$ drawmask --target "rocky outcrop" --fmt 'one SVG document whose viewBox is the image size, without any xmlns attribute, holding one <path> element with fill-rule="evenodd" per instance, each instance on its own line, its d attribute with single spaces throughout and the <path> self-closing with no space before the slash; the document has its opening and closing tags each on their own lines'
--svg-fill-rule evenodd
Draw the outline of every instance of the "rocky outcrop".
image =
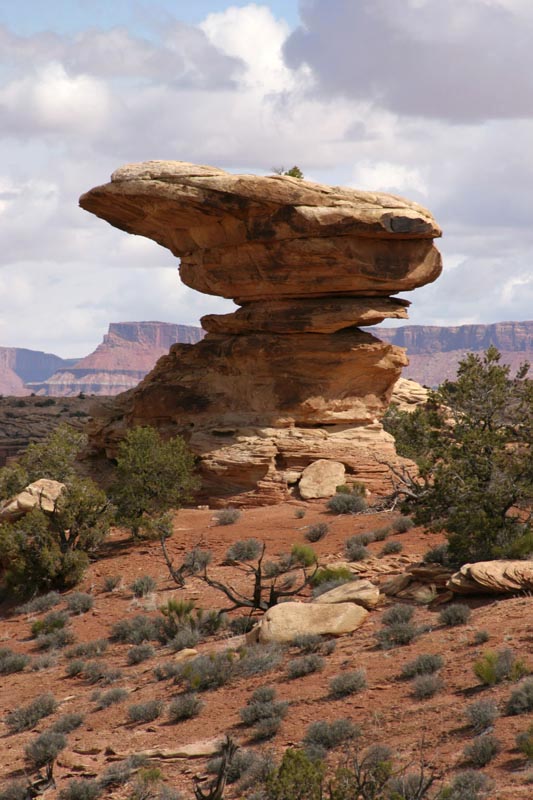
<svg viewBox="0 0 533 800">
<path fill-rule="evenodd" d="M 417 407 L 426 403 L 430 392 L 426 388 L 415 381 L 401 377 L 394 386 L 391 398 L 391 403 L 394 403 L 401 412 L 413 412 Z"/>
<path fill-rule="evenodd" d="M 448 581 L 447 586 L 452 592 L 462 594 L 476 594 L 480 593 L 501 594 L 529 591 L 530 593 L 533 589 L 533 565 L 530 561 L 510 560 L 512 561 L 495 560 L 463 565 L 460 570 L 452 575 Z"/>
<path fill-rule="evenodd" d="M 431 241 L 441 233 L 430 213 L 419 205 L 394 196 L 326 186 L 283 176 L 230 175 L 215 168 L 176 162 L 150 162 L 125 166 L 113 174 L 111 183 L 95 188 L 80 198 L 81 206 L 126 232 L 148 236 L 180 256 L 181 279 L 192 288 L 233 299 L 242 308 L 230 315 L 210 315 L 202 321 L 209 334 L 196 345 L 175 344 L 137 388 L 96 412 L 91 434 L 93 447 L 113 456 L 118 442 L 130 425 L 151 424 L 167 435 L 182 433 L 200 459 L 204 495 L 232 502 L 275 502 L 288 496 L 296 476 L 317 459 L 336 460 L 375 491 L 386 473 L 385 460 L 395 460 L 393 444 L 378 422 L 388 406 L 393 387 L 407 361 L 403 350 L 360 330 L 356 325 L 377 323 L 386 317 L 406 317 L 407 302 L 390 296 L 434 281 L 441 271 L 441 257 Z"/>
<path fill-rule="evenodd" d="M 154 366 L 157 361 L 175 342 L 196 343 L 202 339 L 204 333 L 199 327 L 159 322 L 122 322 L 110 324 L 109 329 L 102 342 L 93 353 L 57 371 L 45 380 L 28 383 L 29 389 L 40 395 L 74 397 L 80 393 L 111 396 L 135 387 Z"/>
<path fill-rule="evenodd" d="M 282 643 L 291 642 L 296 636 L 307 634 L 330 635 L 341 635 L 352 632 L 361 626 L 368 616 L 368 612 L 361 606 L 353 602 L 348 602 L 331 604 L 325 603 L 321 604 L 311 603 L 285 602 L 270 608 L 263 616 L 258 624 L 251 632 L 250 639 L 254 638 L 261 643 L 277 642 Z"/>
<path fill-rule="evenodd" d="M 63 483 L 54 480 L 46 479 L 40 479 L 28 485 L 18 494 L 4 503 L 0 508 L 0 521 L 12 522 L 20 518 L 36 507 L 47 513 L 51 514 L 54 510 L 58 499 L 65 487 Z"/>
<path fill-rule="evenodd" d="M 314 600 L 314 603 L 323 604 L 354 603 L 370 610 L 374 608 L 379 604 L 380 598 L 380 589 L 371 582 L 363 579 L 351 581 L 336 587 L 324 593 Z"/>
<path fill-rule="evenodd" d="M 60 367 L 65 366 L 72 362 L 55 355 L 23 348 L 7 347 L 0 347 L 0 395 L 22 396 L 29 395 L 32 391 L 26 384 L 31 381 L 43 381 L 55 372 Z"/>
</svg>

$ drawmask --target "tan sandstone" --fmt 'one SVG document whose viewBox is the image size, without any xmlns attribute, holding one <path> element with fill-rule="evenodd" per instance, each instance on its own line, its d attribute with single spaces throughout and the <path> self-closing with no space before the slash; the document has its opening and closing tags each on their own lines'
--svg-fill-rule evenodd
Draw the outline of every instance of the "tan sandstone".
<svg viewBox="0 0 533 800">
<path fill-rule="evenodd" d="M 275 606 L 269 609 L 258 624 L 257 637 L 259 642 L 263 643 L 272 642 L 290 642 L 298 635 L 304 634 L 339 635 L 352 632 L 363 624 L 368 614 L 364 608 L 354 603 L 325 604 L 286 602 Z"/>
<path fill-rule="evenodd" d="M 369 580 L 361 580 L 351 581 L 324 593 L 314 600 L 315 603 L 324 604 L 335 604 L 349 602 L 354 603 L 368 609 L 374 608 L 379 604 L 380 598 L 380 589 Z"/>
<path fill-rule="evenodd" d="M 0 509 L 0 520 L 10 521 L 14 521 L 20 518 L 35 508 L 39 508 L 47 513 L 53 513 L 57 500 L 64 489 L 65 485 L 57 481 L 46 479 L 40 479 L 25 487 L 24 490 L 14 497 L 5 502 Z"/>
<path fill-rule="evenodd" d="M 336 493 L 336 488 L 344 483 L 345 473 L 345 469 L 344 464 L 333 460 L 320 459 L 313 462 L 303 470 L 300 480 L 299 487 L 300 494 L 303 499 L 308 499 L 327 498 L 332 496 Z"/>
</svg>

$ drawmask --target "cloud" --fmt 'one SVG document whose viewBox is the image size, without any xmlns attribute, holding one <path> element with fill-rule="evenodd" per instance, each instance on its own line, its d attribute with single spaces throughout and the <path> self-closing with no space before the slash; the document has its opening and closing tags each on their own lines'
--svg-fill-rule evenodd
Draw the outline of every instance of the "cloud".
<svg viewBox="0 0 533 800">
<path fill-rule="evenodd" d="M 497 118 L 516 118 L 533 115 L 533 14 L 525 2 L 502 0 L 388 0 L 301 0 L 302 25 L 295 30 L 286 42 L 284 50 L 288 65 L 295 69 L 307 64 L 311 69 L 319 92 L 324 95 L 334 94 L 359 99 L 366 98 L 397 113 L 458 121 L 473 121 Z"/>
</svg>

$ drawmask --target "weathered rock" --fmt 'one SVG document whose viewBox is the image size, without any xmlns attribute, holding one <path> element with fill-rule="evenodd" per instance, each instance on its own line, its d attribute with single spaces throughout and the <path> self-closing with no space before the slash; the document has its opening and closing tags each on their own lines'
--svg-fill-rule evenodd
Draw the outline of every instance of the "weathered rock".
<svg viewBox="0 0 533 800">
<path fill-rule="evenodd" d="M 95 188 L 80 198 L 80 205 L 121 229 L 152 238 L 181 258 L 180 275 L 186 284 L 202 291 L 233 298 L 244 307 L 231 315 L 205 317 L 208 334 L 198 345 L 174 345 L 137 388 L 96 412 L 90 432 L 92 447 L 114 457 L 118 443 L 130 426 L 152 424 L 166 436 L 182 434 L 199 457 L 204 497 L 242 505 L 251 502 L 276 502 L 287 497 L 302 472 L 318 458 L 336 462 L 348 473 L 347 482 L 363 479 L 372 490 L 388 471 L 387 460 L 397 462 L 391 440 L 386 442 L 379 424 L 406 359 L 403 350 L 384 344 L 355 325 L 376 323 L 388 316 L 405 318 L 407 302 L 388 296 L 433 281 L 441 271 L 440 257 L 431 240 L 441 233 L 430 213 L 417 204 L 393 196 L 320 185 L 283 176 L 234 176 L 214 168 L 177 162 L 149 162 L 119 168 L 108 185 Z M 300 478 L 300 490 L 305 497 L 306 477 Z"/>
<path fill-rule="evenodd" d="M 299 491 L 302 498 L 307 499 L 327 498 L 332 496 L 336 493 L 336 488 L 344 483 L 345 473 L 345 469 L 344 464 L 333 460 L 319 459 L 304 469 L 299 484 Z"/>
<path fill-rule="evenodd" d="M 415 381 L 400 377 L 394 385 L 390 401 L 396 405 L 400 411 L 413 412 L 418 406 L 423 405 L 427 402 L 430 391 Z"/>
<path fill-rule="evenodd" d="M 354 580 L 339 586 L 324 593 L 314 600 L 315 603 L 324 604 L 335 604 L 349 602 L 354 603 L 368 609 L 374 608 L 378 605 L 380 598 L 380 589 L 368 580 Z"/>
<path fill-rule="evenodd" d="M 361 325 L 372 325 L 380 323 L 386 318 L 407 318 L 407 308 L 410 302 L 396 298 L 372 297 L 329 297 L 323 298 L 260 301 L 247 304 L 233 313 L 222 315 L 208 315 L 201 318 L 202 327 L 210 333 L 229 334 L 241 334 L 253 332 L 267 332 L 289 334 L 308 332 L 315 333 L 334 333 L 345 328 Z"/>
<path fill-rule="evenodd" d="M 66 486 L 62 483 L 47 479 L 40 479 L 25 487 L 24 490 L 14 497 L 8 500 L 0 509 L 0 519 L 6 521 L 14 521 L 20 518 L 35 508 L 39 508 L 48 513 L 52 513 L 58 498 Z"/>
<path fill-rule="evenodd" d="M 524 561 L 513 561 L 495 560 L 463 565 L 460 570 L 452 575 L 447 584 L 448 588 L 455 593 L 463 594 L 480 593 L 501 594 L 533 590 L 533 563 Z"/>
<path fill-rule="evenodd" d="M 290 642 L 298 635 L 304 634 L 339 635 L 352 632 L 361 626 L 369 613 L 364 608 L 354 603 L 325 604 L 286 602 L 277 605 L 269 609 L 258 624 L 257 638 L 260 643 L 275 642 Z"/>
</svg>

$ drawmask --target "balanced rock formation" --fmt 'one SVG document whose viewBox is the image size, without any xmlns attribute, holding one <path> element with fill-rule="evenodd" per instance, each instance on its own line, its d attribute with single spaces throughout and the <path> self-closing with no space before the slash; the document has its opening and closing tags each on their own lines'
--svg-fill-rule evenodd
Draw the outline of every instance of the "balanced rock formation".
<svg viewBox="0 0 533 800">
<path fill-rule="evenodd" d="M 386 317 L 406 318 L 408 302 L 391 296 L 437 279 L 442 262 L 432 240 L 441 233 L 430 213 L 419 205 L 394 196 L 321 185 L 284 176 L 231 175 L 219 169 L 180 162 L 149 162 L 125 166 L 114 173 L 111 183 L 93 189 L 81 197 L 79 205 L 123 230 L 152 238 L 181 258 L 180 273 L 183 282 L 197 290 L 233 299 L 241 308 L 233 314 L 209 315 L 201 320 L 208 335 L 196 345 L 175 344 L 138 387 L 96 412 L 90 438 L 94 447 L 111 457 L 128 427 L 145 423 L 159 428 L 164 435 L 182 434 L 199 457 L 205 498 L 235 503 L 277 502 L 287 497 L 306 467 L 320 458 L 344 464 L 348 482 L 363 479 L 371 491 L 383 486 L 388 474 L 386 463 L 397 460 L 393 440 L 379 424 L 406 359 L 403 349 L 387 344 L 356 326 L 378 323 Z"/>
</svg>

